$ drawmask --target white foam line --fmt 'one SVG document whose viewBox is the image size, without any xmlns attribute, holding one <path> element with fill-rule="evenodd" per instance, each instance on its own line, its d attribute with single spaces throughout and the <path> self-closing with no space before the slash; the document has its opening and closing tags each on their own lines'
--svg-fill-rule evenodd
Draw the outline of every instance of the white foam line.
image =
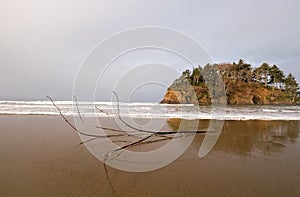
<svg viewBox="0 0 300 197">
<path fill-rule="evenodd" d="M 222 116 L 213 116 L 208 114 L 199 116 L 175 114 L 145 114 L 139 113 L 141 114 L 121 114 L 122 117 L 137 118 L 178 118 L 192 120 L 201 119 L 205 119 L 226 120 L 277 120 L 300 120 L 300 117 L 274 116 L 228 116 L 230 115 Z M 0 115 L 59 115 L 59 113 L 57 112 L 30 112 L 24 111 L 20 112 L 12 111 L 14 112 L 6 111 L 0 111 Z M 103 113 L 82 113 L 81 115 L 85 117 L 117 117 L 116 115 L 112 115 L 112 114 L 108 115 Z M 73 115 L 78 116 L 76 115 L 78 114 L 74 113 L 63 112 L 64 115 Z"/>
</svg>

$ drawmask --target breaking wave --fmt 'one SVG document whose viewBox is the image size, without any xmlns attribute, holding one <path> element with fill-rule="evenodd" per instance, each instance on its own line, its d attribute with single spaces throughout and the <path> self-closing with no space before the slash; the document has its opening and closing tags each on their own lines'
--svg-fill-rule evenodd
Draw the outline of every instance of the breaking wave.
<svg viewBox="0 0 300 197">
<path fill-rule="evenodd" d="M 120 103 L 120 115 L 124 117 L 139 118 L 178 118 L 194 120 L 195 119 L 207 119 L 230 120 L 300 120 L 300 106 L 230 106 L 218 108 L 209 106 L 195 106 L 191 104 L 170 104 L 148 103 Z M 0 115 L 59 115 L 58 111 L 55 108 L 50 101 L 0 101 Z M 78 104 L 82 116 L 113 117 L 117 115 L 117 102 L 79 102 Z M 55 101 L 65 115 L 78 115 L 76 108 L 71 101 Z"/>
</svg>

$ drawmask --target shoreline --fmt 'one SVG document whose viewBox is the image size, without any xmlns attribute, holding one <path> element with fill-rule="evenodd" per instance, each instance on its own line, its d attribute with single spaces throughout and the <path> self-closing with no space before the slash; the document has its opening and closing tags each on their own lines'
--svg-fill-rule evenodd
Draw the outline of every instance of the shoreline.
<svg viewBox="0 0 300 197">
<path fill-rule="evenodd" d="M 300 121 L 300 117 L 299 119 L 263 119 L 259 118 L 255 119 L 256 118 L 251 119 L 247 119 L 243 118 L 239 119 L 228 119 L 208 118 L 204 118 L 202 119 L 198 118 L 188 119 L 190 118 L 174 117 L 167 117 L 163 118 L 159 117 L 128 117 L 124 116 L 127 118 L 135 119 L 140 120 L 148 120 L 155 119 L 153 120 L 166 119 L 164 120 L 173 119 L 178 119 L 188 121 L 213 121 L 211 120 L 220 121 L 242 121 L 240 122 L 249 121 L 264 121 L 268 122 L 277 121 L 288 121 L 286 122 L 293 121 Z M 47 117 L 51 118 L 51 117 L 55 118 L 59 117 L 62 121 L 64 121 L 60 114 L 0 114 L 0 117 L 6 117 L 4 116 L 11 117 L 27 117 L 25 116 L 34 117 Z M 83 118 L 88 118 L 107 119 L 119 119 L 118 116 L 113 116 L 108 117 L 98 116 L 95 117 L 83 116 Z M 74 117 L 80 117 L 77 115 L 67 115 L 63 114 L 68 118 L 71 118 L 72 121 Z"/>
<path fill-rule="evenodd" d="M 134 119 L 146 120 L 157 119 L 166 119 L 164 120 L 173 119 L 177 119 L 189 121 L 209 121 L 213 120 L 218 121 L 242 121 L 240 122 L 247 121 L 264 121 L 268 122 L 277 121 L 300 121 L 300 119 L 258 119 L 217 119 L 213 118 L 195 119 L 191 119 L 176 117 L 172 118 L 172 117 L 165 118 L 155 117 L 149 118 L 135 117 L 131 118 Z M 4 116 L 13 117 L 24 117 L 28 116 L 35 117 L 54 117 L 52 118 L 60 117 L 62 121 L 64 121 L 59 114 L 55 115 L 55 114 L 48 115 L 50 114 L 0 114 L 0 117 L 6 117 Z M 113 117 L 103 117 L 99 116 L 94 118 L 103 119 L 119 119 L 117 116 Z M 64 115 L 68 118 L 74 118 L 74 116 L 72 115 Z M 89 117 L 83 117 L 86 118 L 91 118 Z M 132 117 L 128 117 L 126 118 L 130 118 Z"/>
</svg>

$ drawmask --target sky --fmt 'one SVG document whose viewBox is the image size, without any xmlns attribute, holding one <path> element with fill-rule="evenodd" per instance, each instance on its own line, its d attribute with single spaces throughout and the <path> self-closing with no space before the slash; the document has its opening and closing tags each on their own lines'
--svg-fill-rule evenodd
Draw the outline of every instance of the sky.
<svg viewBox="0 0 300 197">
<path fill-rule="evenodd" d="M 208 52 L 214 62 L 229 62 L 236 61 L 241 58 L 255 66 L 265 62 L 279 66 L 286 74 L 293 73 L 300 82 L 300 11 L 300 0 L 267 0 L 263 1 L 259 0 L 246 1 L 238 0 L 219 1 L 215 0 L 206 1 L 198 0 L 183 1 L 175 0 L 153 0 L 149 1 L 131 0 L 122 0 L 117 1 L 111 0 L 89 1 L 63 0 L 58 1 L 52 0 L 39 1 L 33 0 L 18 1 L 14 0 L 0 0 L 0 100 L 45 100 L 47 95 L 57 100 L 71 100 L 74 83 L 80 66 L 91 50 L 100 42 L 111 35 L 124 30 L 144 26 L 157 26 L 175 29 L 188 35 L 202 45 Z M 137 96 L 139 100 L 156 101 L 163 95 L 166 88 L 158 85 L 156 89 L 145 87 L 149 94 L 142 96 L 145 92 Z M 171 64 L 182 71 L 182 61 L 174 59 Z M 110 84 L 109 79 L 105 83 Z M 169 78 L 170 84 L 173 79 Z"/>
</svg>

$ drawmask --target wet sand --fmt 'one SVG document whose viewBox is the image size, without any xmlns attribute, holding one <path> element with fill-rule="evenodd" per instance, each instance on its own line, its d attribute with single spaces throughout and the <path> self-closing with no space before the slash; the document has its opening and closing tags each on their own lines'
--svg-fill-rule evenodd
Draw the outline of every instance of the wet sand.
<svg viewBox="0 0 300 197">
<path fill-rule="evenodd" d="M 300 190 L 300 152 L 299 133 L 300 123 L 296 121 L 226 121 L 221 135 L 214 149 L 204 158 L 198 158 L 198 151 L 204 136 L 198 134 L 189 148 L 181 157 L 171 164 L 161 169 L 155 171 L 142 173 L 130 173 L 117 170 L 107 166 L 108 178 L 105 172 L 103 163 L 94 158 L 83 145 L 79 145 L 81 139 L 59 116 L 27 116 L 0 116 L 0 196 L 132 196 L 300 196 Z M 104 119 L 105 124 L 114 127 L 112 120 Z M 200 121 L 201 125 L 207 125 L 208 121 Z"/>
</svg>

